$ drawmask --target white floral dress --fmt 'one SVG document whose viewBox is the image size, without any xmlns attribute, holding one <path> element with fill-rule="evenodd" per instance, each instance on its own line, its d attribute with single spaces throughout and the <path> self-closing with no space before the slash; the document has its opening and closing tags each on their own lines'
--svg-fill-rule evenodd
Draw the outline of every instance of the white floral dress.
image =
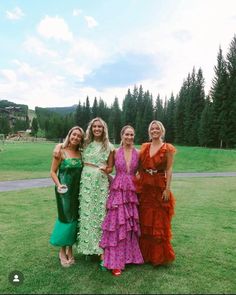
<svg viewBox="0 0 236 295">
<path fill-rule="evenodd" d="M 81 177 L 79 199 L 80 203 L 79 210 L 79 216 L 77 240 L 77 248 L 78 252 L 87 255 L 95 254 L 99 255 L 103 253 L 103 251 L 99 246 L 99 242 L 101 238 L 102 230 L 101 226 L 105 216 L 106 208 L 106 202 L 108 195 L 108 180 L 107 176 L 95 167 L 84 165 Z M 92 141 L 86 148 L 83 154 L 83 159 L 84 163 L 90 163 L 99 166 L 106 163 L 110 152 L 114 150 L 114 146 L 110 143 L 107 150 L 103 150 L 100 142 Z"/>
</svg>

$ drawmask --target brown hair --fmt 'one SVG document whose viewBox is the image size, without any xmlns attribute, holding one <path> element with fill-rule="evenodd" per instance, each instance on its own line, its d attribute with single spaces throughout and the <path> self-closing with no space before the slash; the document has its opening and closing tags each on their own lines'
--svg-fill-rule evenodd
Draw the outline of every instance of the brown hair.
<svg viewBox="0 0 236 295">
<path fill-rule="evenodd" d="M 135 134 L 135 129 L 130 125 L 125 125 L 121 130 L 120 134 L 121 140 L 120 144 L 122 147 L 123 143 L 122 140 L 122 136 L 123 136 L 127 128 L 128 129 L 129 128 L 133 130 L 134 132 L 134 136 Z"/>
</svg>

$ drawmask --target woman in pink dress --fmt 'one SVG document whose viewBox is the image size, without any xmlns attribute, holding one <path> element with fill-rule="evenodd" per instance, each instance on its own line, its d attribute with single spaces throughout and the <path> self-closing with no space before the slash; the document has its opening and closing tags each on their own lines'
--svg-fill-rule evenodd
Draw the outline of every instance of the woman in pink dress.
<svg viewBox="0 0 236 295">
<path fill-rule="evenodd" d="M 116 150 L 115 155 L 115 164 L 116 174 L 110 188 L 109 196 L 106 204 L 107 212 L 102 227 L 103 232 L 100 243 L 100 247 L 104 249 L 104 266 L 108 269 L 112 270 L 112 275 L 119 276 L 124 269 L 126 264 L 142 264 L 143 260 L 139 245 L 139 240 L 140 232 L 138 210 L 138 200 L 135 190 L 134 177 L 138 168 L 139 155 L 137 150 L 133 147 L 134 139 L 134 128 L 128 125 L 122 128 L 121 133 L 121 147 Z"/>
</svg>

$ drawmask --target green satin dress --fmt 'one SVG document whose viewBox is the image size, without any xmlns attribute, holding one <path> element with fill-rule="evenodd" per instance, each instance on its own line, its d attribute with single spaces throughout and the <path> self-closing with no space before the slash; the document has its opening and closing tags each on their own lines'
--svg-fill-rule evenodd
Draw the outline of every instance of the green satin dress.
<svg viewBox="0 0 236 295">
<path fill-rule="evenodd" d="M 55 192 L 57 204 L 58 214 L 58 219 L 57 219 L 52 233 L 50 239 L 50 243 L 55 246 L 72 246 L 76 242 L 77 232 L 78 215 L 79 199 L 79 187 L 81 174 L 83 166 L 82 160 L 79 158 L 65 158 L 60 164 L 58 171 L 58 177 L 61 184 L 66 184 L 68 188 L 67 192 L 63 194 L 57 192 L 57 187 L 55 187 Z"/>
</svg>

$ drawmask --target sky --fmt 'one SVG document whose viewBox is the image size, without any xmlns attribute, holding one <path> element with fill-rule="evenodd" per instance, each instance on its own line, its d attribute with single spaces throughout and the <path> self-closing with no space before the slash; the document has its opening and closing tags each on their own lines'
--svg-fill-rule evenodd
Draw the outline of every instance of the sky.
<svg viewBox="0 0 236 295">
<path fill-rule="evenodd" d="M 229 49 L 230 43 L 236 33 L 236 0 L 230 0 L 59 0 L 40 0 L 36 1 L 28 0 L 0 0 L 0 100 L 5 99 L 16 103 L 28 105 L 31 110 L 36 106 L 45 107 L 57 107 L 70 106 L 84 102 L 89 95 L 91 105 L 95 97 L 102 98 L 110 107 L 116 96 L 121 104 L 128 90 L 133 90 L 134 86 L 142 85 L 145 92 L 149 90 L 155 100 L 159 93 L 162 99 L 170 97 L 172 92 L 176 96 L 188 74 L 192 72 L 194 66 L 197 71 L 201 67 L 205 81 L 205 89 L 206 95 L 211 87 L 220 46 L 225 57 Z"/>
</svg>

